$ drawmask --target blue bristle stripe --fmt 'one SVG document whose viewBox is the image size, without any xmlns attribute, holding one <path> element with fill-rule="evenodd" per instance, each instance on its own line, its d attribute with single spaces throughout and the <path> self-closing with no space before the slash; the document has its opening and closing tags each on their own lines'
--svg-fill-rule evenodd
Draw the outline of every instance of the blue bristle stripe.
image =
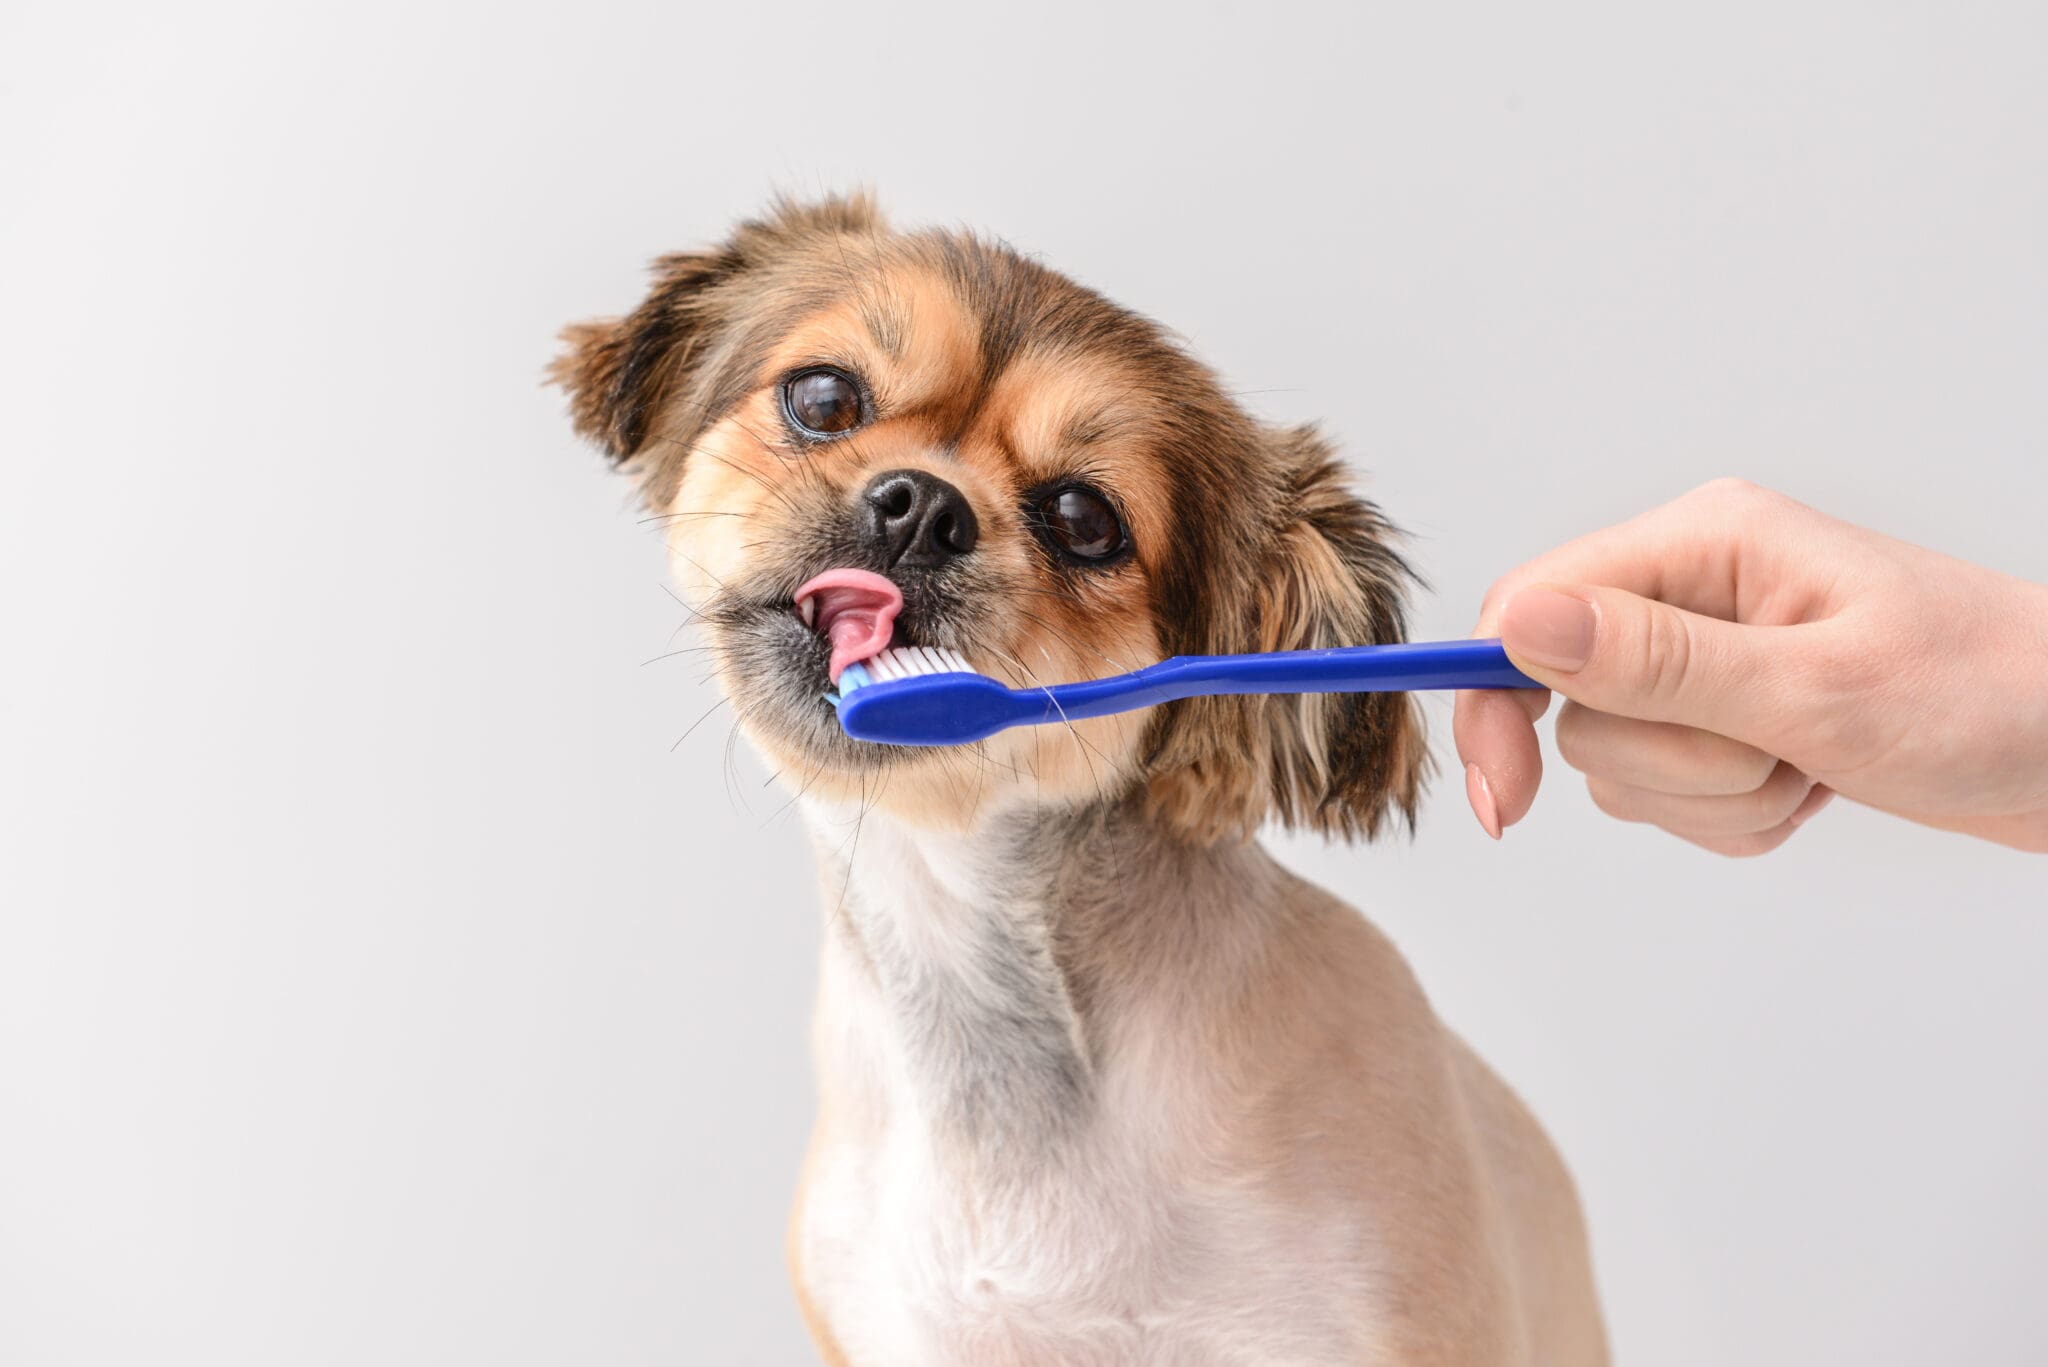
<svg viewBox="0 0 2048 1367">
<path fill-rule="evenodd" d="M 824 699 L 836 709 L 844 697 L 859 688 L 873 682 L 872 677 L 861 663 L 848 664 L 841 672 L 836 690 L 823 694 Z"/>
</svg>

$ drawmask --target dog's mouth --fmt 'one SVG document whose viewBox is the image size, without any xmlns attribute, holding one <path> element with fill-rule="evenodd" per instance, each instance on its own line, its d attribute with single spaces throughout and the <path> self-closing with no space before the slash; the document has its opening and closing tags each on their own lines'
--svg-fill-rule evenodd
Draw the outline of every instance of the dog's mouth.
<svg viewBox="0 0 2048 1367">
<path fill-rule="evenodd" d="M 803 761 L 863 772 L 924 753 L 851 740 L 838 724 L 834 702 L 844 670 L 889 651 L 936 645 L 964 653 L 982 623 L 971 605 L 1000 594 L 1000 586 L 959 576 L 947 584 L 916 568 L 899 578 L 841 562 L 802 581 L 793 593 L 770 588 L 759 597 L 730 595 L 710 619 L 718 639 L 721 682 L 741 708 L 757 739 L 773 739 L 802 753 Z M 780 582 L 785 584 L 819 564 L 815 559 Z"/>
<path fill-rule="evenodd" d="M 871 571 L 844 567 L 829 570 L 807 581 L 795 592 L 794 609 L 799 620 L 829 644 L 828 677 L 836 685 L 843 670 L 849 665 L 870 659 L 897 642 L 897 619 L 904 606 L 903 592 L 892 580 Z"/>
</svg>

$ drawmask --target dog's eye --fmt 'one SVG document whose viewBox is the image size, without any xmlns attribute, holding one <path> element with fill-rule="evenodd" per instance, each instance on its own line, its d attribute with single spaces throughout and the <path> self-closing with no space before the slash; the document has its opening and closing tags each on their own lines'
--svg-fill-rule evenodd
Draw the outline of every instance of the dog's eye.
<svg viewBox="0 0 2048 1367">
<path fill-rule="evenodd" d="M 1127 534 L 1115 511 L 1106 499 L 1092 489 L 1070 486 L 1051 493 L 1038 502 L 1036 523 L 1048 541 L 1065 554 L 1083 561 L 1102 561 L 1117 555 L 1127 545 Z"/>
<path fill-rule="evenodd" d="M 861 400 L 858 388 L 850 377 L 839 371 L 821 368 L 804 372 L 790 378 L 784 385 L 784 407 L 790 421 L 807 434 L 821 436 L 844 434 L 859 424 L 861 417 Z"/>
</svg>

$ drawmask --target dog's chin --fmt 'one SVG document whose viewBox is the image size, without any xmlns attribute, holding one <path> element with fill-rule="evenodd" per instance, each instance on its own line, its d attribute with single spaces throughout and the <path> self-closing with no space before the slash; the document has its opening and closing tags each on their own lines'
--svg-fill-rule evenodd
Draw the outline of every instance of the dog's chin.
<svg viewBox="0 0 2048 1367">
<path fill-rule="evenodd" d="M 831 775 L 866 776 L 934 757 L 930 748 L 887 745 L 850 739 L 840 727 L 835 707 L 827 698 L 836 692 L 829 670 L 832 648 L 827 640 L 797 618 L 787 606 L 773 605 L 750 611 L 737 620 L 729 615 L 716 626 L 719 679 L 745 734 L 781 768 L 795 767 L 795 779 L 815 781 Z M 899 617 L 893 645 L 944 644 L 958 650 L 962 634 L 951 621 L 943 626 Z"/>
<path fill-rule="evenodd" d="M 864 774 L 878 772 L 905 758 L 901 748 L 854 741 L 841 730 L 828 697 L 835 690 L 828 671 L 830 645 L 784 609 L 765 609 L 744 622 L 723 622 L 718 629 L 719 681 L 745 734 L 780 766 L 799 765 L 798 780 L 812 773 Z"/>
</svg>

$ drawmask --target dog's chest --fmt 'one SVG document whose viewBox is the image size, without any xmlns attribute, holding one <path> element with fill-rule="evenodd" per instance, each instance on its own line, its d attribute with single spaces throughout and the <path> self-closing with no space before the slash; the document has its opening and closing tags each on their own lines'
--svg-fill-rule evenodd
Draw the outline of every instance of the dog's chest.
<svg viewBox="0 0 2048 1367">
<path fill-rule="evenodd" d="M 831 1338 L 856 1367 L 1038 1367 L 1219 1367 L 1223 1364 L 1357 1362 L 1360 1353 L 1343 1314 L 1344 1276 L 1305 1277 L 1303 1237 L 1236 1167 L 1203 1150 L 1221 1118 L 1186 1111 L 1196 1079 L 1177 1079 L 1163 1060 L 1185 1053 L 1136 1012 L 1084 1031 L 1040 914 L 1029 901 L 977 895 L 1019 880 L 977 871 L 971 861 L 893 861 L 896 851 L 876 840 L 867 880 L 850 880 L 843 923 L 826 942 L 817 1037 L 827 1096 L 797 1226 L 798 1279 Z"/>
<path fill-rule="evenodd" d="M 860 1367 L 1240 1367 L 1361 1361 L 1353 1280 L 1338 1260 L 1304 1257 L 1314 1242 L 1258 1203 L 1173 1178 L 1173 1168 L 1117 1146 L 1081 1147 L 1037 1166 L 957 1181 L 914 1132 L 873 1144 L 823 1150 L 814 1161 L 798 1226 L 801 1280 L 850 1363 Z"/>
<path fill-rule="evenodd" d="M 1221 1362 L 1207 1342 L 1219 1292 L 1186 1243 L 1168 1243 L 1164 1230 L 1188 1222 L 1185 1210 L 1139 1183 L 1077 1178 L 1074 1155 L 1042 1170 L 969 1185 L 949 1179 L 918 1139 L 906 1134 L 871 1149 L 823 1154 L 812 1174 L 799 1231 L 805 1280 L 851 1362 L 883 1364 L 1187 1364 Z"/>
</svg>

